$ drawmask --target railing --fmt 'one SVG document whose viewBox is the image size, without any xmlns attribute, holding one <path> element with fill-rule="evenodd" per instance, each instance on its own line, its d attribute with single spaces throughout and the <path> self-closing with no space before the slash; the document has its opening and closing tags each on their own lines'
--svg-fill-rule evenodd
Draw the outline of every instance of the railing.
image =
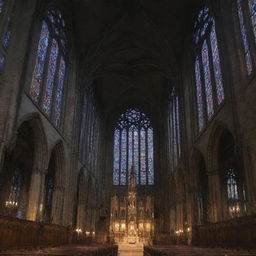
<svg viewBox="0 0 256 256">
<path fill-rule="evenodd" d="M 250 248 L 248 247 L 255 248 L 256 246 L 256 216 L 251 216 L 249 217 L 243 217 L 221 222 L 215 223 L 199 226 L 193 227 L 192 238 L 192 244 L 202 246 L 210 246 L 233 247 L 241 247 Z"/>
</svg>

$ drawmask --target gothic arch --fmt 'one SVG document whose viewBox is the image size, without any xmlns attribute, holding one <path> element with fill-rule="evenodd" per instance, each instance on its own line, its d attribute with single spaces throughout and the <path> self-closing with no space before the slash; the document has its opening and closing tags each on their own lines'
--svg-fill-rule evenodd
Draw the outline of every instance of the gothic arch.
<svg viewBox="0 0 256 256">
<path fill-rule="evenodd" d="M 48 221 L 57 224 L 62 224 L 63 220 L 63 216 L 64 198 L 66 181 L 65 154 L 63 142 L 59 140 L 53 148 L 51 152 L 45 183 L 45 196 L 44 205 L 49 207 L 48 211 Z"/>
<path fill-rule="evenodd" d="M 39 209 L 39 201 L 42 190 L 43 182 L 43 178 L 48 160 L 47 142 L 42 122 L 38 114 L 36 113 L 32 113 L 27 115 L 26 115 L 18 121 L 16 132 L 8 147 L 4 165 L 4 169 L 9 170 L 9 180 L 14 179 L 10 176 L 15 174 L 11 172 L 12 168 L 16 172 L 19 170 L 21 179 L 25 178 L 26 182 L 19 185 L 23 194 L 18 197 L 23 198 L 21 202 L 23 206 L 22 213 L 17 212 L 17 216 L 31 220 L 36 220 L 40 214 Z M 11 186 L 18 186 L 14 184 Z"/>
</svg>

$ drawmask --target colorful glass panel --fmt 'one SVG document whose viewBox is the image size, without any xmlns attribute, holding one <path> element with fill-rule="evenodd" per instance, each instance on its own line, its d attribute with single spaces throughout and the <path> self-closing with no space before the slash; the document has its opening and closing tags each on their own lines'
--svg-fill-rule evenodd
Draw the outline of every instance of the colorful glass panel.
<svg viewBox="0 0 256 256">
<path fill-rule="evenodd" d="M 202 88 L 201 75 L 200 66 L 198 58 L 197 58 L 195 62 L 195 72 L 196 82 L 197 100 L 197 108 L 198 120 L 199 130 L 201 131 L 204 126 L 204 115 L 203 108 L 204 110 L 203 99 L 203 93 Z"/>
<path fill-rule="evenodd" d="M 153 154 L 154 150 L 153 145 L 153 129 L 149 128 L 148 131 L 148 183 L 149 185 L 153 185 L 154 183 L 154 163 L 153 158 L 154 160 Z"/>
<path fill-rule="evenodd" d="M 134 132 L 134 166 L 136 178 L 137 184 L 139 183 L 139 136 L 138 129 L 135 129 Z"/>
<path fill-rule="evenodd" d="M 44 94 L 42 107 L 43 107 L 44 112 L 48 115 L 50 115 L 50 111 L 52 102 L 52 98 L 54 83 L 58 55 L 59 50 L 57 41 L 54 39 L 53 38 L 51 49 L 48 66 L 48 70 L 47 75 L 45 92 Z"/>
<path fill-rule="evenodd" d="M 126 185 L 128 179 L 129 181 L 131 167 L 134 166 L 137 184 L 141 184 L 145 185 L 150 183 L 151 186 L 154 182 L 153 163 L 152 155 L 149 160 L 149 154 L 146 142 L 146 136 L 148 129 L 151 129 L 153 135 L 153 130 L 149 120 L 144 113 L 141 112 L 137 109 L 129 109 L 123 114 L 122 114 L 117 123 L 117 127 L 122 133 L 122 139 L 121 154 L 119 158 L 121 162 L 121 167 L 118 169 L 121 174 L 121 181 L 119 185 Z M 147 161 L 150 166 L 150 170 L 147 169 Z M 114 147 L 114 151 L 118 150 Z M 115 157 L 114 159 L 114 167 L 115 165 Z M 125 133 L 127 137 L 123 134 Z M 114 179 L 113 181 L 115 186 Z M 150 178 L 146 179 L 150 176 Z M 153 138 L 152 141 L 153 144 Z"/>
<path fill-rule="evenodd" d="M 126 181 L 127 167 L 127 132 L 125 128 L 122 132 L 121 143 L 121 170 L 120 185 L 126 185 Z"/>
<path fill-rule="evenodd" d="M 204 41 L 202 49 L 202 60 L 204 73 L 205 87 L 205 93 L 206 97 L 207 109 L 208 118 L 209 120 L 212 116 L 214 112 L 213 103 L 213 92 L 212 86 L 210 69 L 209 62 L 209 52 L 207 43 Z"/>
<path fill-rule="evenodd" d="M 36 63 L 34 69 L 30 91 L 30 95 L 35 102 L 38 102 L 39 97 L 43 78 L 43 73 L 45 64 L 45 60 L 48 46 L 49 42 L 49 32 L 47 24 L 43 20 L 42 27 L 39 42 L 37 53 Z"/>
<path fill-rule="evenodd" d="M 130 171 L 133 164 L 133 129 L 131 128 L 129 129 L 128 138 L 128 180 L 130 180 Z"/>
<path fill-rule="evenodd" d="M 3 46 L 6 50 L 7 49 L 8 45 L 9 47 L 11 35 L 11 31 L 7 31 L 4 38 L 3 42 Z"/>
<path fill-rule="evenodd" d="M 4 12 L 3 11 L 5 6 L 5 1 L 4 0 L 0 0 L 0 14 Z"/>
<path fill-rule="evenodd" d="M 220 61 L 219 54 L 217 39 L 215 26 L 215 22 L 213 21 L 212 29 L 211 31 L 210 38 L 212 51 L 213 67 L 214 71 L 216 88 L 217 94 L 217 98 L 218 104 L 221 104 L 223 102 L 224 98 L 224 91 L 222 78 Z"/>
<path fill-rule="evenodd" d="M 255 38 L 256 41 L 256 0 L 248 0 L 249 9 L 250 13 L 251 21 L 252 25 Z"/>
<path fill-rule="evenodd" d="M 144 128 L 142 128 L 140 132 L 140 167 L 141 165 L 140 173 L 140 177 L 141 185 L 146 185 L 146 153 L 146 132 Z"/>
<path fill-rule="evenodd" d="M 248 75 L 250 75 L 252 72 L 252 60 L 250 51 L 249 46 L 248 34 L 247 31 L 245 23 L 243 10 L 242 5 L 242 4 L 241 0 L 237 0 L 238 15 L 239 19 L 241 34 L 242 39 L 244 48 L 245 58 L 247 70 Z"/>
<path fill-rule="evenodd" d="M 119 185 L 119 178 L 120 160 L 120 131 L 117 129 L 114 134 L 114 162 L 113 179 L 113 184 L 115 185 Z"/>
<path fill-rule="evenodd" d="M 56 127 L 58 127 L 60 126 L 61 116 L 61 110 L 62 106 L 63 94 L 64 82 L 66 65 L 64 60 L 62 56 L 60 60 L 60 65 L 58 73 L 58 77 L 57 88 L 55 99 L 55 120 L 54 120 Z"/>
</svg>

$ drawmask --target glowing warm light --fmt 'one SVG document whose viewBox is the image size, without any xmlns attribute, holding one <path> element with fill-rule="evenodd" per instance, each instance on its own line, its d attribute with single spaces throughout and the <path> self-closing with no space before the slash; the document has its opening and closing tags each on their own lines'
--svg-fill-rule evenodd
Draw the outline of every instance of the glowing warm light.
<svg viewBox="0 0 256 256">
<path fill-rule="evenodd" d="M 116 223 L 115 226 L 115 230 L 118 231 L 119 229 L 119 223 Z"/>
<path fill-rule="evenodd" d="M 82 232 L 82 229 L 80 228 L 76 228 L 75 231 L 79 234 L 83 233 Z"/>
<path fill-rule="evenodd" d="M 121 230 L 125 230 L 126 229 L 126 225 L 127 224 L 123 223 L 121 225 Z"/>
<path fill-rule="evenodd" d="M 146 230 L 149 231 L 151 230 L 151 225 L 152 224 L 148 223 L 146 225 Z"/>
<path fill-rule="evenodd" d="M 87 231 L 85 232 L 87 237 L 88 236 L 90 235 L 90 231 Z"/>
<path fill-rule="evenodd" d="M 18 206 L 18 202 L 14 201 L 6 201 L 5 203 L 6 207 L 14 207 Z"/>
<path fill-rule="evenodd" d="M 143 223 L 139 223 L 139 229 L 142 230 L 144 229 L 144 227 Z"/>
<path fill-rule="evenodd" d="M 95 236 L 95 231 L 94 232 L 93 230 L 92 235 Z"/>
<path fill-rule="evenodd" d="M 187 232 L 190 232 L 192 230 L 189 228 L 187 228 Z"/>
</svg>

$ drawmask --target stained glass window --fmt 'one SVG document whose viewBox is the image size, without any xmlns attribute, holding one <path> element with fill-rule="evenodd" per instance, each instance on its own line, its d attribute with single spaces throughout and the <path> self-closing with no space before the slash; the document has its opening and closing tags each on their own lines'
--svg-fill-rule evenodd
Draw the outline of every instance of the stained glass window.
<svg viewBox="0 0 256 256">
<path fill-rule="evenodd" d="M 61 112 L 63 105 L 64 88 L 66 68 L 67 48 L 67 38 L 65 30 L 65 23 L 59 10 L 52 9 L 46 12 L 45 18 L 42 24 L 34 70 L 30 90 L 30 96 L 35 103 L 39 104 L 43 111 L 52 121 L 56 127 L 60 127 L 61 121 Z"/>
<path fill-rule="evenodd" d="M 45 179 L 45 186 L 46 190 L 45 191 L 45 197 L 44 208 L 45 206 L 44 213 L 44 221 L 50 223 L 51 221 L 51 216 L 52 204 L 54 188 L 54 177 L 52 175 L 48 174 Z"/>
<path fill-rule="evenodd" d="M 215 82 L 217 94 L 217 100 L 218 104 L 221 104 L 223 102 L 224 98 L 224 91 L 222 78 L 220 62 L 219 53 L 218 47 L 217 40 L 215 25 L 215 21 L 213 19 L 212 24 L 213 22 L 212 27 L 210 37 L 212 53 L 213 65 L 214 72 L 215 78 Z"/>
<path fill-rule="evenodd" d="M 244 49 L 245 58 L 247 70 L 248 75 L 250 75 L 252 72 L 252 60 L 251 53 L 249 47 L 249 43 L 247 30 L 245 22 L 243 9 L 241 0 L 237 0 L 238 14 L 240 26 L 241 33 Z"/>
<path fill-rule="evenodd" d="M 137 109 L 129 109 L 123 114 L 122 114 L 117 123 L 117 126 L 114 133 L 114 150 L 113 173 L 113 185 L 127 185 L 129 180 L 131 167 L 134 167 L 135 172 L 137 184 L 146 185 L 153 185 L 154 181 L 153 140 L 153 129 L 151 126 L 150 121 L 145 114 L 141 112 Z"/>
<path fill-rule="evenodd" d="M 200 66 L 198 58 L 197 58 L 195 62 L 195 69 L 196 81 L 196 85 L 197 103 L 197 110 L 198 116 L 199 130 L 201 131 L 204 126 L 204 115 L 203 98 L 202 85 L 201 81 L 201 77 Z"/>
<path fill-rule="evenodd" d="M 42 25 L 41 33 L 39 42 L 38 46 L 36 62 L 34 69 L 31 86 L 30 90 L 30 94 L 34 101 L 37 102 L 39 97 L 43 76 L 44 67 L 47 50 L 49 41 L 49 31 L 46 22 L 43 22 Z"/>
<path fill-rule="evenodd" d="M 204 73 L 205 85 L 205 90 L 207 106 L 207 110 L 208 118 L 212 118 L 211 117 L 213 114 L 213 99 L 212 86 L 210 69 L 209 62 L 209 57 L 208 46 L 206 42 L 207 41 L 204 41 L 202 49 L 202 60 Z"/>
<path fill-rule="evenodd" d="M 13 3 L 7 5 L 6 1 L 2 1 L 4 0 L 0 1 L 0 22 L 4 24 L 4 26 L 1 33 L 2 35 L 0 39 L 2 47 L 0 49 L 0 71 L 3 71 L 7 55 L 7 51 L 9 47 L 11 38 L 11 15 L 13 10 L 13 6 L 14 2 L 11 2 Z M 6 13 L 7 13 L 7 15 L 3 15 Z"/>
<path fill-rule="evenodd" d="M 179 158 L 180 158 L 181 154 L 181 135 L 180 126 L 179 103 L 179 99 L 178 97 L 173 90 L 171 94 L 170 100 L 169 117 L 169 130 L 170 144 L 170 148 L 169 153 L 170 151 L 171 166 L 173 170 L 177 167 Z"/>
<path fill-rule="evenodd" d="M 58 48 L 58 44 L 56 40 L 54 39 L 53 38 L 51 49 L 49 61 L 48 68 L 46 83 L 45 93 L 43 99 L 43 109 L 48 116 L 50 113 L 50 108 L 52 101 L 53 88 L 54 84 L 54 80 L 56 69 L 58 53 L 59 49 Z"/>
<path fill-rule="evenodd" d="M 60 62 L 60 66 L 58 76 L 58 82 L 56 95 L 55 110 L 55 125 L 58 127 L 60 125 L 62 104 L 63 94 L 63 88 L 64 84 L 65 72 L 66 67 L 65 62 L 62 56 L 61 57 Z"/>
<path fill-rule="evenodd" d="M 221 68 L 221 64 L 217 38 L 215 21 L 208 7 L 204 7 L 199 13 L 196 21 L 194 26 L 195 32 L 194 30 L 195 61 L 194 66 L 196 91 L 198 127 L 201 132 L 207 121 L 211 119 L 215 112 L 218 106 L 223 102 L 225 97 L 224 94 L 223 80 Z"/>
<path fill-rule="evenodd" d="M 228 204 L 229 212 L 232 218 L 233 217 L 240 213 L 239 201 L 238 188 L 238 187 L 236 174 L 234 170 L 235 169 L 229 169 L 227 172 L 227 180 L 226 184 L 227 186 L 227 190 Z"/>
<path fill-rule="evenodd" d="M 119 179 L 120 161 L 120 131 L 117 129 L 114 134 L 114 164 L 113 177 L 113 184 L 115 185 L 119 185 Z"/>
<path fill-rule="evenodd" d="M 248 0 L 248 2 L 250 14 L 252 26 L 255 38 L 256 41 L 256 0 Z"/>
</svg>

